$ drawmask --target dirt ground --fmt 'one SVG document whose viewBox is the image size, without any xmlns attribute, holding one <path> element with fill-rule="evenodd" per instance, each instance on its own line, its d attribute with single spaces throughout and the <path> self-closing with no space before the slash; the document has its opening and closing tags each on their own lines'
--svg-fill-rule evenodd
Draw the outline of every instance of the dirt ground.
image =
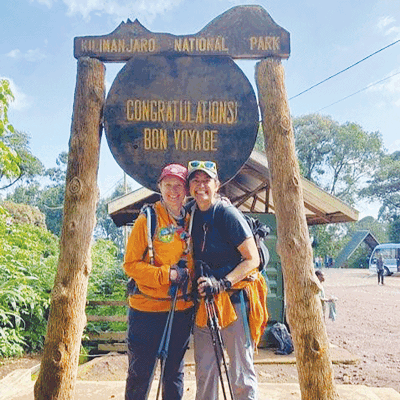
<svg viewBox="0 0 400 400">
<path fill-rule="evenodd" d="M 378 285 L 376 275 L 370 275 L 368 270 L 324 269 L 326 278 L 325 291 L 327 296 L 332 295 L 338 298 L 337 303 L 337 318 L 334 322 L 327 319 L 326 324 L 328 336 L 330 343 L 347 350 L 358 357 L 360 361 L 356 364 L 340 364 L 334 365 L 335 377 L 337 384 L 363 384 L 368 386 L 393 388 L 400 393 L 400 343 L 398 339 L 400 331 L 400 274 L 396 274 L 390 277 L 385 277 L 385 286 Z M 125 380 L 127 364 L 127 355 L 116 355 L 112 357 L 103 358 L 101 362 L 94 362 L 90 369 L 83 365 L 79 367 L 78 379 L 91 380 Z M 280 364 L 256 365 L 259 382 L 274 382 L 278 383 L 297 382 L 297 370 L 295 365 Z M 0 379 L 15 369 L 22 368 L 30 368 L 40 363 L 40 356 L 20 358 L 16 360 L 0 361 Z M 187 378 L 194 379 L 194 367 L 188 366 L 185 371 Z"/>
</svg>

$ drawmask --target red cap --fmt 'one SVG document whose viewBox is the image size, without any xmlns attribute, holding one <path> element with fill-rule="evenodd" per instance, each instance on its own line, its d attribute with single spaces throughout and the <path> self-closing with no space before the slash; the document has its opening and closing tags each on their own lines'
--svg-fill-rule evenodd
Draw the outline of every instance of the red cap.
<svg viewBox="0 0 400 400">
<path fill-rule="evenodd" d="M 163 169 L 159 178 L 158 182 L 159 182 L 167 176 L 172 176 L 182 180 L 185 184 L 186 183 L 187 177 L 187 168 L 180 164 L 169 164 Z"/>
</svg>

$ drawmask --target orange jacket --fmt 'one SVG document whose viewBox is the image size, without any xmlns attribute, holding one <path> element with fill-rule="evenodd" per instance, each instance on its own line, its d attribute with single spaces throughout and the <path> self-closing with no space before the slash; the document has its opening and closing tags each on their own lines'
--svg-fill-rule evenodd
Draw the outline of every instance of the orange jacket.
<svg viewBox="0 0 400 400">
<path fill-rule="evenodd" d="M 231 289 L 245 289 L 249 302 L 250 309 L 249 313 L 249 325 L 252 338 L 256 347 L 259 343 L 262 335 L 267 325 L 268 318 L 267 303 L 267 286 L 264 278 L 258 270 L 256 273 L 256 279 L 253 281 L 248 281 L 244 280 L 235 284 Z M 220 326 L 223 328 L 238 319 L 234 308 L 230 300 L 229 293 L 227 292 L 223 292 L 218 295 L 214 296 L 214 300 L 216 307 Z M 207 324 L 207 316 L 203 298 L 196 315 L 196 325 L 200 327 L 205 327 Z"/>
<path fill-rule="evenodd" d="M 180 232 L 176 230 L 177 226 L 175 220 L 170 216 L 160 201 L 155 204 L 155 213 L 157 218 L 156 231 L 153 238 L 153 242 L 155 265 L 151 265 L 149 262 L 147 235 L 147 219 L 145 215 L 141 214 L 136 220 L 128 241 L 123 267 L 127 275 L 135 280 L 139 293 L 130 296 L 129 301 L 130 307 L 142 311 L 158 312 L 169 311 L 171 304 L 171 299 L 168 293 L 170 286 L 169 274 L 171 265 L 177 264 L 182 257 L 187 258 L 187 265 L 191 273 L 190 282 L 193 278 L 193 259 L 191 254 L 184 255 L 187 244 L 180 236 Z M 181 298 L 182 293 L 179 291 L 176 306 L 176 310 L 183 310 L 193 306 L 193 302 L 185 300 Z M 189 219 L 187 216 L 185 224 L 186 230 Z"/>
</svg>

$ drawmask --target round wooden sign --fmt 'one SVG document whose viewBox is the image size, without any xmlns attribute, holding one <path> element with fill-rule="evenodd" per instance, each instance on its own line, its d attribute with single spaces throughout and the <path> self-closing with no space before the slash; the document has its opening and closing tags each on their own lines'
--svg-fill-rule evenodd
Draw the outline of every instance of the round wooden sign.
<svg viewBox="0 0 400 400">
<path fill-rule="evenodd" d="M 258 107 L 254 91 L 248 79 L 236 64 L 229 57 L 216 57 L 162 56 L 133 57 L 117 75 L 107 97 L 104 114 L 106 137 L 113 156 L 124 171 L 144 187 L 157 191 L 157 180 L 163 167 L 170 163 L 180 163 L 186 166 L 189 160 L 211 160 L 217 163 L 220 181 L 224 183 L 233 177 L 247 160 L 255 144 L 258 125 Z"/>
</svg>

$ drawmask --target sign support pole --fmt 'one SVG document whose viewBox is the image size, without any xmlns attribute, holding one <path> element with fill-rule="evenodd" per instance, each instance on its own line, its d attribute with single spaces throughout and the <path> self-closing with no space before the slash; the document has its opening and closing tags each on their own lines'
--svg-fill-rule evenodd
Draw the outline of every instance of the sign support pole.
<svg viewBox="0 0 400 400">
<path fill-rule="evenodd" d="M 78 60 L 77 78 L 68 159 L 62 231 L 60 241 L 60 253 L 56 278 L 52 294 L 48 325 L 40 371 L 34 390 L 34 400 L 66 400 L 73 399 L 83 330 L 86 323 L 85 308 L 88 280 L 91 269 L 91 248 L 93 231 L 95 224 L 95 215 L 98 198 L 97 175 L 98 171 L 101 133 L 101 121 L 105 95 L 105 68 L 103 63 L 95 59 L 83 57 Z"/>
<path fill-rule="evenodd" d="M 266 150 L 271 177 L 271 187 L 275 208 L 278 238 L 277 251 L 281 259 L 285 285 L 286 313 L 294 343 L 301 395 L 303 400 L 317 399 L 322 400 L 334 400 L 339 398 L 334 383 L 334 372 L 329 353 L 329 344 L 323 318 L 319 295 L 320 287 L 315 275 L 313 265 L 313 254 L 306 219 L 299 167 L 295 152 L 294 136 L 284 81 L 284 69 L 279 58 L 267 58 L 258 63 L 256 67 L 256 80 L 263 123 L 263 129 L 267 145 Z"/>
</svg>

